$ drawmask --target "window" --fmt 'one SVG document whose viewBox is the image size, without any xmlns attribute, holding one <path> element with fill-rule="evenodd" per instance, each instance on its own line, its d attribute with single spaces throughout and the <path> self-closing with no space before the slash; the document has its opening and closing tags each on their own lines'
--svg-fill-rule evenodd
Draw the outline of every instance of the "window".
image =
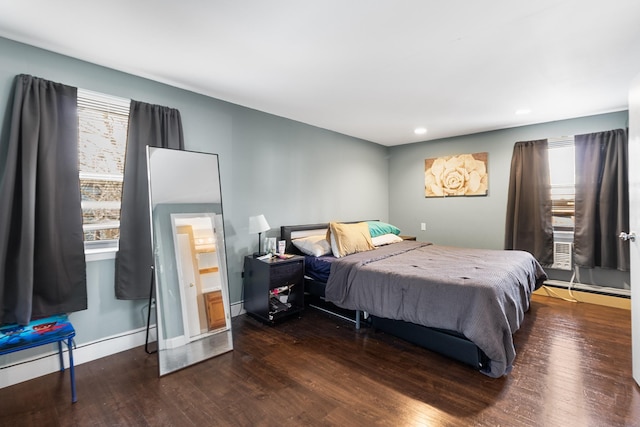
<svg viewBox="0 0 640 427">
<path fill-rule="evenodd" d="M 573 136 L 550 139 L 548 141 L 548 146 L 551 192 L 552 204 L 552 219 L 554 234 L 554 242 L 573 242 L 575 206 L 575 158 L 574 139 Z"/>
<path fill-rule="evenodd" d="M 85 250 L 117 250 L 119 236 L 120 210 L 130 100 L 78 89 L 78 112 L 79 128 L 78 137 L 79 169 Z"/>
</svg>

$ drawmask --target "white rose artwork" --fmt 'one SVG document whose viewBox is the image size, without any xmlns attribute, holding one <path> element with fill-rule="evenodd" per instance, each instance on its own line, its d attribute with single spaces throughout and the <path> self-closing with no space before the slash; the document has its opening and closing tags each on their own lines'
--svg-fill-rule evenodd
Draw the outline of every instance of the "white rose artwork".
<svg viewBox="0 0 640 427">
<path fill-rule="evenodd" d="M 425 197 L 470 196 L 474 196 L 487 195 L 488 186 L 487 163 L 488 153 L 483 153 L 467 154 L 428 159 L 425 160 Z"/>
</svg>

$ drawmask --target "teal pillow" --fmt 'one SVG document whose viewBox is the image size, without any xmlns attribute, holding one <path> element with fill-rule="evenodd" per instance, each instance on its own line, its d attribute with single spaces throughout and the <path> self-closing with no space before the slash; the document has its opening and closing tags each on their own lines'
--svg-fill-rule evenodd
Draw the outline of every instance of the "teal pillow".
<svg viewBox="0 0 640 427">
<path fill-rule="evenodd" d="M 392 225 L 383 222 L 375 221 L 367 221 L 371 237 L 375 237 L 380 236 L 386 234 L 394 234 L 399 235 L 401 231 L 396 227 Z"/>
</svg>

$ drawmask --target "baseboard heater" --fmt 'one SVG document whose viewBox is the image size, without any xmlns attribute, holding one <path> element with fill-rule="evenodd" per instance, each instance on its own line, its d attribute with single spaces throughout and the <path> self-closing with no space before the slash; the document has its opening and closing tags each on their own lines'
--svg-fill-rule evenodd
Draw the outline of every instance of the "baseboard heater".
<svg viewBox="0 0 640 427">
<path fill-rule="evenodd" d="M 630 299 L 632 293 L 627 289 L 623 289 L 590 285 L 578 283 L 573 283 L 557 280 L 548 280 L 543 283 L 546 286 L 584 292 L 616 297 Z"/>
<path fill-rule="evenodd" d="M 438 353 L 468 365 L 475 369 L 489 371 L 490 360 L 485 353 L 463 335 L 453 331 L 427 327 L 399 320 L 394 320 L 370 315 L 372 327 L 427 349 Z"/>
</svg>

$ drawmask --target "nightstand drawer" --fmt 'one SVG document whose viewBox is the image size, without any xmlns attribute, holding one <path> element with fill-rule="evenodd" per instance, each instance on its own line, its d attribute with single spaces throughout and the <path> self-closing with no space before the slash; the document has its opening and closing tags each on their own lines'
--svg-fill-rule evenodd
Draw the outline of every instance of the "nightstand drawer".
<svg viewBox="0 0 640 427">
<path fill-rule="evenodd" d="M 303 265 L 302 267 L 303 260 L 298 262 L 294 262 L 278 265 L 276 264 L 271 267 L 270 276 L 270 288 L 278 287 L 286 285 L 290 285 L 298 283 L 303 279 Z"/>
</svg>

